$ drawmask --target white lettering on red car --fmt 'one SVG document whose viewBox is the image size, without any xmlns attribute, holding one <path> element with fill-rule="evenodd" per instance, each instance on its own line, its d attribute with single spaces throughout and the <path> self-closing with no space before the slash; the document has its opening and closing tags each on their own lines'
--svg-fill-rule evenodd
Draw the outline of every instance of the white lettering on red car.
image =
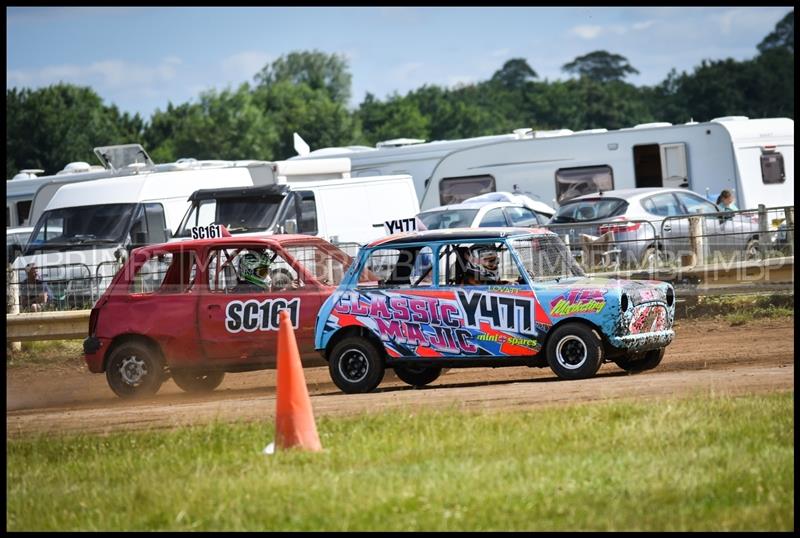
<svg viewBox="0 0 800 538">
<path fill-rule="evenodd" d="M 296 330 L 299 326 L 299 319 L 300 299 L 296 298 L 289 300 L 278 298 L 261 301 L 254 299 L 243 301 L 232 301 L 226 305 L 226 331 L 233 333 L 242 331 L 249 332 L 278 330 L 280 321 L 279 313 L 283 310 L 288 310 L 292 324 Z"/>
</svg>

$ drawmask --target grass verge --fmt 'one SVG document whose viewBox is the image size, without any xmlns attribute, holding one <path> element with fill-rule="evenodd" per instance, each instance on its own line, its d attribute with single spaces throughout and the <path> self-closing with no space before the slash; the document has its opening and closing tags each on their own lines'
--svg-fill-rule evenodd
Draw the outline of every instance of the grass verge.
<svg viewBox="0 0 800 538">
<path fill-rule="evenodd" d="M 400 411 L 349 418 L 324 417 L 318 422 L 324 453 L 284 452 L 265 457 L 260 451 L 272 438 L 273 424 L 218 424 L 165 431 L 55 437 L 49 436 L 7 440 L 7 530 L 475 530 L 791 530 L 794 526 L 794 445 L 793 392 L 763 396 L 701 397 L 645 402 L 625 402 L 546 408 L 535 412 L 467 413 L 454 410 L 414 413 Z"/>
<path fill-rule="evenodd" d="M 686 306 L 684 318 L 699 319 L 713 317 L 721 318 L 733 326 L 742 325 L 750 321 L 761 319 L 767 319 L 790 318 L 794 317 L 794 298 L 793 294 L 747 295 L 705 296 L 698 297 L 696 302 Z"/>
</svg>

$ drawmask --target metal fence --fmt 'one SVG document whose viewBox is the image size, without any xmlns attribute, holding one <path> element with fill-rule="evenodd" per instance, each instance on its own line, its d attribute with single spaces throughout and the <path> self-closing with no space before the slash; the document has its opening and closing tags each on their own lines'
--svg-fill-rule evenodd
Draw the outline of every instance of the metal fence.
<svg viewBox="0 0 800 538">
<path fill-rule="evenodd" d="M 588 274 L 643 270 L 656 271 L 705 266 L 720 266 L 730 269 L 753 262 L 794 256 L 794 233 L 793 206 L 751 210 L 665 217 L 659 221 L 635 220 L 613 220 L 584 223 L 550 224 L 545 226 L 563 239 L 580 266 Z M 94 267 L 80 263 L 37 267 L 39 273 L 31 279 L 25 269 L 7 269 L 7 313 L 90 309 L 103 293 L 121 266 L 120 262 L 108 261 Z M 355 259 L 360 248 L 358 243 L 338 243 L 338 247 Z M 156 272 L 152 278 L 163 278 L 163 274 Z"/>
<path fill-rule="evenodd" d="M 573 255 L 587 273 L 645 269 L 673 269 L 713 264 L 731 266 L 738 263 L 790 256 L 794 254 L 794 233 L 793 206 L 770 208 L 761 207 L 757 210 L 727 211 L 703 214 L 666 216 L 660 220 L 612 220 L 583 223 L 549 224 L 544 226 L 560 236 L 568 245 Z"/>
</svg>

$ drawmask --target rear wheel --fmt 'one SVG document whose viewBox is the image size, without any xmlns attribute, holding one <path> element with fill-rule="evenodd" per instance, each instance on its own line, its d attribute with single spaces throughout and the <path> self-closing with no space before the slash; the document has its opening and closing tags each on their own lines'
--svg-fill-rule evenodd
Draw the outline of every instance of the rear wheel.
<svg viewBox="0 0 800 538">
<path fill-rule="evenodd" d="M 223 380 L 225 375 L 225 371 L 211 370 L 189 369 L 174 369 L 172 372 L 172 377 L 177 386 L 186 392 L 193 393 L 203 393 L 210 392 L 217 388 Z"/>
<path fill-rule="evenodd" d="M 332 379 L 336 386 L 346 393 L 365 393 L 374 390 L 381 382 L 385 373 L 385 367 L 382 353 L 375 344 L 363 337 L 354 336 L 346 338 L 334 346 L 329 357 L 329 371 Z"/>
<path fill-rule="evenodd" d="M 141 342 L 129 341 L 118 346 L 111 352 L 106 367 L 107 382 L 114 393 L 122 398 L 132 398 L 151 395 L 157 392 L 164 380 L 164 361 L 158 352 Z"/>
<path fill-rule="evenodd" d="M 548 338 L 546 349 L 548 363 L 555 374 L 561 379 L 584 379 L 594 376 L 602 364 L 603 356 L 602 340 L 597 331 L 585 325 L 577 323 L 570 323 L 557 327 Z"/>
<path fill-rule="evenodd" d="M 652 369 L 658 366 L 664 357 L 665 352 L 665 348 L 660 348 L 646 352 L 643 356 L 627 356 L 615 361 L 619 367 L 631 373 L 636 373 Z"/>
<path fill-rule="evenodd" d="M 406 383 L 412 386 L 417 387 L 428 385 L 437 379 L 442 374 L 442 369 L 438 367 L 424 367 L 410 365 L 412 366 L 396 366 L 394 369 L 397 377 Z"/>
</svg>

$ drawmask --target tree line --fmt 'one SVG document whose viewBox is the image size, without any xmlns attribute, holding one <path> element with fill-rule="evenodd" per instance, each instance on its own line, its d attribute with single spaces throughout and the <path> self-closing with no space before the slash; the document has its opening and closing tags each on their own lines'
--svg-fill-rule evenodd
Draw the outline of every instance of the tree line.
<svg viewBox="0 0 800 538">
<path fill-rule="evenodd" d="M 73 160 L 94 163 L 93 146 L 140 142 L 156 162 L 171 162 L 181 158 L 282 160 L 294 155 L 292 133 L 299 132 L 312 148 L 354 145 L 373 145 L 378 141 L 402 137 L 439 140 L 498 134 L 526 126 L 536 130 L 605 128 L 616 129 L 656 121 L 680 123 L 709 120 L 718 116 L 794 117 L 794 14 L 792 10 L 757 46 L 758 53 L 750 60 L 704 60 L 689 73 L 672 70 L 662 82 L 653 86 L 635 86 L 624 79 L 638 72 L 625 57 L 599 49 L 561 66 L 570 79 L 543 81 L 523 57 L 507 60 L 488 80 L 449 88 L 428 84 L 402 95 L 395 93 L 382 100 L 369 93 L 354 110 L 348 109 L 352 80 L 345 57 L 313 50 L 292 52 L 267 65 L 249 82 L 234 88 L 201 92 L 197 101 L 157 109 L 147 121 L 108 105 L 90 88 L 61 83 L 38 89 L 7 89 L 7 179 L 24 168 L 39 168 L 51 175 Z"/>
</svg>

